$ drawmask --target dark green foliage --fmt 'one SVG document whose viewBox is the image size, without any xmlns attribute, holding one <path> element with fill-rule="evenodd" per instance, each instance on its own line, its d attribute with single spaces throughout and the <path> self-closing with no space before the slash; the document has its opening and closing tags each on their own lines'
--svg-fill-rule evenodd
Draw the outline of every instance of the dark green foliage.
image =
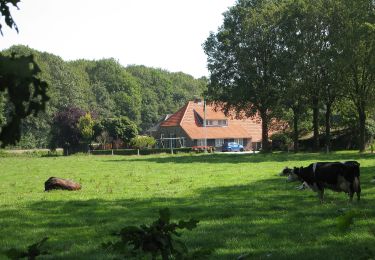
<svg viewBox="0 0 375 260">
<path fill-rule="evenodd" d="M 17 56 L 13 53 L 10 57 L 8 56 L 0 55 L 0 93 L 5 92 L 8 103 L 7 117 L 6 124 L 1 129 L 0 138 L 1 146 L 3 147 L 9 144 L 13 144 L 21 138 L 21 120 L 32 114 L 36 116 L 39 111 L 43 111 L 46 107 L 46 102 L 50 99 L 47 95 L 47 83 L 39 78 L 40 69 L 32 55 L 28 56 Z"/>
<path fill-rule="evenodd" d="M 114 107 L 109 107 L 111 104 L 105 104 L 108 109 L 114 111 L 114 116 L 126 116 L 134 122 L 139 123 L 141 118 L 140 112 L 141 104 L 141 90 L 134 77 L 123 68 L 118 62 L 113 59 L 104 59 L 96 62 L 86 68 L 87 73 L 90 83 L 91 84 L 95 85 L 96 90 L 102 92 L 103 96 L 95 95 L 98 103 L 101 98 L 103 102 L 108 102 L 106 95 L 108 95 L 112 100 Z"/>
<path fill-rule="evenodd" d="M 0 93 L 0 130 L 2 126 L 5 125 L 6 121 L 5 112 L 6 103 L 5 102 L 5 98 L 3 93 Z"/>
<path fill-rule="evenodd" d="M 155 124 L 167 114 L 174 113 L 189 100 L 192 100 L 194 96 L 201 96 L 206 84 L 206 79 L 195 79 L 191 76 L 183 73 L 172 73 L 159 69 L 148 68 L 143 66 L 135 66 L 123 67 L 115 59 L 105 59 L 96 61 L 82 60 L 66 62 L 59 57 L 48 53 L 38 51 L 19 45 L 0 52 L 9 57 L 14 53 L 18 55 L 33 55 L 41 71 L 39 77 L 49 85 L 48 94 L 50 98 L 45 112 L 36 117 L 29 117 L 22 122 L 22 135 L 27 133 L 35 138 L 37 147 L 45 147 L 49 144 L 48 135 L 55 114 L 69 107 L 78 107 L 86 111 L 95 111 L 98 119 L 117 118 L 124 115 L 137 125 L 138 130 L 146 130 Z M 4 122 L 6 110 L 1 114 L 1 109 L 7 100 L 0 101 L 0 124 Z"/>
<path fill-rule="evenodd" d="M 51 136 L 51 140 L 50 147 L 53 148 L 62 147 L 65 149 L 66 147 L 75 146 L 79 144 L 80 140 L 82 140 L 81 132 L 78 126 L 79 119 L 85 115 L 85 111 L 79 108 L 75 107 L 67 107 L 67 108 L 57 113 L 54 118 L 52 127 Z"/>
<path fill-rule="evenodd" d="M 125 258 L 129 254 L 134 256 L 144 254 L 151 254 L 152 258 L 156 260 L 157 256 L 161 256 L 163 260 L 173 259 L 171 258 L 180 259 L 184 259 L 188 254 L 188 250 L 185 244 L 177 238 L 182 235 L 176 231 L 186 229 L 191 230 L 195 228 L 199 221 L 194 219 L 187 221 L 180 220 L 178 223 L 171 222 L 170 219 L 171 215 L 169 209 L 167 208 L 159 210 L 159 219 L 154 222 L 150 225 L 142 225 L 138 227 L 134 226 L 128 226 L 124 228 L 118 233 L 116 235 L 120 237 L 120 241 L 114 243 L 110 242 L 103 244 L 103 248 L 108 248 L 125 253 Z"/>
<path fill-rule="evenodd" d="M 118 140 L 119 139 L 123 141 L 125 143 L 129 143 L 131 139 L 135 137 L 138 133 L 137 127 L 135 123 L 131 121 L 128 117 L 124 116 L 120 117 L 112 118 L 105 119 L 100 122 L 100 124 L 103 130 L 108 132 L 109 136 L 114 140 Z"/>
<path fill-rule="evenodd" d="M 224 22 L 216 34 L 211 33 L 204 45 L 204 49 L 207 56 L 208 68 L 210 72 L 210 82 L 206 94 L 208 99 L 224 105 L 224 112 L 231 112 L 235 111 L 237 115 L 251 117 L 257 115 L 262 118 L 262 149 L 267 152 L 269 147 L 268 134 L 271 120 L 278 108 L 280 100 L 279 87 L 280 81 L 276 72 L 279 65 L 279 49 L 277 20 L 278 14 L 277 6 L 271 1 L 238 1 L 236 5 L 224 14 Z M 258 8 L 253 8 L 253 3 Z"/>
<path fill-rule="evenodd" d="M 209 99 L 225 105 L 225 110 L 245 113 L 248 117 L 258 113 L 262 119 L 263 147 L 266 151 L 268 126 L 271 117 L 287 119 L 294 131 L 293 138 L 297 152 L 301 121 L 312 110 L 313 141 L 312 145 L 315 150 L 319 150 L 321 125 L 325 126 L 325 137 L 322 141 L 328 152 L 331 146 L 331 130 L 338 126 L 331 123 L 340 110 L 338 103 L 354 108 L 355 114 L 350 127 L 358 129 L 357 137 L 360 151 L 364 151 L 366 140 L 366 122 L 370 116 L 374 115 L 375 73 L 375 18 L 374 14 L 375 4 L 373 0 L 322 0 L 314 1 L 302 0 L 298 1 L 290 0 L 275 1 L 271 0 L 240 0 L 224 14 L 223 24 L 216 33 L 211 33 L 204 45 L 210 73 L 210 80 L 207 93 Z M 285 109 L 284 113 L 280 113 L 280 108 Z"/>
<path fill-rule="evenodd" d="M 27 251 L 22 250 L 13 248 L 6 251 L 5 254 L 9 259 L 16 260 L 26 258 L 29 260 L 35 260 L 38 256 L 45 255 L 49 254 L 49 252 L 44 249 L 45 243 L 48 239 L 48 237 L 44 238 L 38 242 L 29 246 L 28 245 Z"/>
<path fill-rule="evenodd" d="M 3 15 L 5 19 L 5 23 L 11 28 L 14 28 L 18 33 L 18 28 L 10 13 L 9 7 L 8 4 L 12 4 L 15 7 L 17 7 L 17 4 L 21 1 L 19 0 L 0 0 L 0 13 L 2 17 Z M 0 31 L 1 35 L 3 35 L 2 28 L 2 24 L 0 24 Z"/>
<path fill-rule="evenodd" d="M 148 68 L 144 66 L 130 66 L 125 69 L 137 80 L 142 92 L 142 98 L 141 115 L 142 121 L 139 127 L 143 130 L 146 130 L 151 127 L 156 123 L 164 116 L 169 113 L 174 113 L 189 100 L 193 100 L 194 96 L 201 96 L 206 87 L 206 80 L 203 78 L 198 80 L 189 75 L 182 73 L 171 73 L 164 70 L 152 68 Z"/>
<path fill-rule="evenodd" d="M 363 251 L 364 251 L 364 256 L 363 256 L 359 259 L 364 260 L 371 260 L 375 259 L 375 254 L 373 250 L 375 249 L 373 248 L 371 249 L 367 247 L 365 247 Z"/>
<path fill-rule="evenodd" d="M 272 141 L 272 148 L 278 150 L 285 150 L 283 151 L 289 150 L 292 143 L 293 142 L 288 133 L 284 133 L 280 132 L 281 133 L 277 133 L 273 134 L 270 138 Z"/>
</svg>

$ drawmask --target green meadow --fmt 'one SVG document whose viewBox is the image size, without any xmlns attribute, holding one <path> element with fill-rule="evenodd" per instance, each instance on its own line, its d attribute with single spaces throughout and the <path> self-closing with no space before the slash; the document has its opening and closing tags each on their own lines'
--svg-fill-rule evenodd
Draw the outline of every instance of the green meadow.
<svg viewBox="0 0 375 260">
<path fill-rule="evenodd" d="M 101 243 L 115 240 L 111 233 L 129 225 L 149 224 L 158 217 L 158 210 L 166 207 L 170 208 L 173 220 L 194 218 L 200 220 L 197 228 L 190 231 L 183 231 L 182 239 L 190 249 L 207 248 L 213 250 L 210 259 L 235 259 L 241 255 L 248 255 L 248 259 L 370 259 L 375 257 L 375 184 L 369 181 L 375 176 L 375 155 L 358 153 L 353 151 L 327 154 L 219 154 L 191 154 L 136 156 L 85 156 L 55 157 L 13 156 L 0 158 L 0 252 L 10 248 L 24 248 L 44 237 L 49 237 L 47 248 L 52 254 L 39 259 L 112 259 L 120 256 L 101 248 Z M 309 190 L 296 190 L 297 183 L 286 183 L 285 178 L 277 175 L 286 166 L 304 166 L 317 161 L 337 161 L 358 160 L 361 165 L 362 201 L 350 203 L 346 194 L 326 191 L 324 204 L 319 202 L 316 194 Z M 44 192 L 44 182 L 51 176 L 72 179 L 82 184 L 82 190 L 73 192 L 63 191 Z M 347 231 L 337 229 L 337 219 L 343 212 L 353 210 L 359 213 Z M 0 254 L 0 259 L 6 258 Z"/>
</svg>

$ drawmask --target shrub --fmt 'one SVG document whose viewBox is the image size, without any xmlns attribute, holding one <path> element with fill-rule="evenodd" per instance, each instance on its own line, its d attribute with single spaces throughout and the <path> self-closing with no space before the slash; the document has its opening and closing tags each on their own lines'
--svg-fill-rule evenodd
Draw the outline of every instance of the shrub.
<svg viewBox="0 0 375 260">
<path fill-rule="evenodd" d="M 174 259 L 184 259 L 188 254 L 188 250 L 185 244 L 180 240 L 176 238 L 182 235 L 176 231 L 179 229 L 181 230 L 185 229 L 192 230 L 197 226 L 198 220 L 192 219 L 186 221 L 180 220 L 178 223 L 170 222 L 170 212 L 168 208 L 159 210 L 159 218 L 150 225 L 132 226 L 125 227 L 119 232 L 114 235 L 121 237 L 120 240 L 114 243 L 110 242 L 102 244 L 105 249 L 112 249 L 125 255 L 125 257 L 138 256 L 145 254 L 151 255 L 153 260 L 160 256 L 163 260 Z"/>
<path fill-rule="evenodd" d="M 137 155 L 139 150 L 135 149 L 115 149 L 113 150 L 93 150 L 90 152 L 94 155 L 112 155 L 112 151 L 113 151 L 113 155 Z M 140 155 L 150 155 L 152 154 L 171 153 L 171 149 L 167 148 L 155 148 L 153 149 L 140 149 L 139 152 Z M 173 149 L 173 153 L 188 153 L 192 151 L 193 150 L 189 147 L 184 147 L 186 148 L 175 148 Z"/>
<path fill-rule="evenodd" d="M 287 133 L 274 133 L 270 138 L 272 141 L 272 148 L 278 150 L 289 150 L 289 148 L 293 141 Z"/>
<path fill-rule="evenodd" d="M 150 148 L 154 146 L 156 142 L 156 141 L 153 137 L 149 136 L 137 136 L 133 138 L 132 138 L 130 142 L 130 145 L 133 147 L 141 149 L 148 148 Z"/>
</svg>

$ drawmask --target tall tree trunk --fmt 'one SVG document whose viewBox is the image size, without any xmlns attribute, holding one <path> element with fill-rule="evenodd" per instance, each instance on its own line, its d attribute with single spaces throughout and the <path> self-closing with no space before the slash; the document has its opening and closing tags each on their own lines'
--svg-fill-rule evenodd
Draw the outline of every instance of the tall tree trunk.
<svg viewBox="0 0 375 260">
<path fill-rule="evenodd" d="M 298 128 L 299 118 L 299 114 L 296 108 L 293 108 L 293 122 L 294 126 L 293 129 L 293 133 L 294 151 L 295 153 L 299 151 L 299 146 L 298 142 L 299 132 Z"/>
<path fill-rule="evenodd" d="M 315 96 L 313 99 L 313 138 L 313 150 L 315 151 L 319 151 L 319 102 L 317 98 Z"/>
<path fill-rule="evenodd" d="M 332 104 L 331 103 L 327 103 L 326 105 L 325 122 L 325 141 L 326 151 L 329 152 L 331 148 L 331 121 L 332 107 L 331 109 Z"/>
<path fill-rule="evenodd" d="M 267 152 L 269 152 L 270 151 L 268 135 L 268 119 L 267 112 L 261 111 L 260 110 L 260 114 L 262 121 L 262 151 Z"/>
<path fill-rule="evenodd" d="M 365 151 L 366 141 L 365 131 L 366 119 L 366 115 L 365 111 L 364 106 L 360 106 L 362 107 L 358 107 L 359 125 L 359 152 L 363 152 Z"/>
</svg>

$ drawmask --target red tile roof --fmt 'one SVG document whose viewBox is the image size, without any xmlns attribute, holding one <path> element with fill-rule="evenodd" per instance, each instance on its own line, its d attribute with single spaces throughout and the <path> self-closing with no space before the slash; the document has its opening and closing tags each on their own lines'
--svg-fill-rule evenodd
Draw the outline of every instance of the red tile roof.
<svg viewBox="0 0 375 260">
<path fill-rule="evenodd" d="M 209 120 L 222 120 L 227 119 L 227 118 L 223 112 L 219 109 L 216 112 L 214 107 L 209 105 L 206 105 L 206 119 Z M 195 112 L 197 112 L 201 118 L 204 118 L 204 111 L 203 104 L 199 104 L 192 102 L 194 107 Z"/>
<path fill-rule="evenodd" d="M 220 139 L 243 138 L 251 138 L 253 143 L 261 141 L 261 122 L 259 118 L 253 119 L 237 119 L 230 117 L 226 117 L 221 110 L 215 111 L 215 107 L 208 105 L 206 107 L 206 120 L 228 120 L 228 126 L 211 126 L 203 127 L 201 122 L 204 117 L 203 103 L 196 103 L 191 101 L 159 125 L 163 127 L 176 126 L 181 126 L 190 139 Z"/>
<path fill-rule="evenodd" d="M 164 121 L 159 125 L 161 126 L 179 126 L 183 117 L 187 107 L 188 107 L 189 103 L 187 103 L 187 104 L 175 113 L 170 116 Z"/>
</svg>

